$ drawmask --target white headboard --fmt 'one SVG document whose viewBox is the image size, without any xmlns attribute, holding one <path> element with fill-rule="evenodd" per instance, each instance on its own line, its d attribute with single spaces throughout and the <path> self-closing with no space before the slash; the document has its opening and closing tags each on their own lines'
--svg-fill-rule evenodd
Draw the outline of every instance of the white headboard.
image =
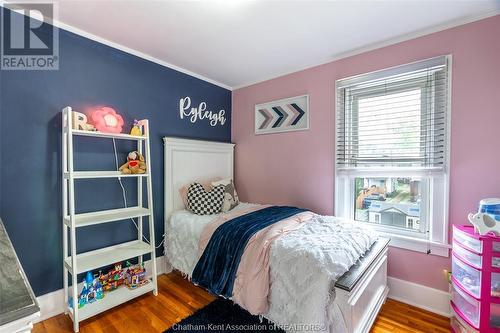
<svg viewBox="0 0 500 333">
<path fill-rule="evenodd" d="M 172 213 L 177 210 L 185 208 L 178 191 L 180 187 L 193 181 L 216 177 L 229 178 L 233 178 L 233 168 L 234 144 L 217 142 L 193 140 L 168 137 L 164 137 L 164 222 L 166 222 Z"/>
</svg>

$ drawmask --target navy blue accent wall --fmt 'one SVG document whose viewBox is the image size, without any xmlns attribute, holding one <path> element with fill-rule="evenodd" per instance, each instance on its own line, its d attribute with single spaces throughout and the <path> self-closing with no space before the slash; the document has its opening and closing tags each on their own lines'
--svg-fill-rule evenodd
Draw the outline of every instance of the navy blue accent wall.
<svg viewBox="0 0 500 333">
<path fill-rule="evenodd" d="M 231 91 L 68 32 L 60 30 L 60 69 L 56 71 L 0 71 L 0 213 L 26 273 L 37 296 L 62 288 L 62 247 L 61 196 L 61 109 L 71 105 L 75 111 L 98 105 L 111 106 L 123 116 L 129 131 L 133 118 L 150 120 L 156 244 L 160 243 L 163 232 L 163 136 L 172 136 L 230 142 L 230 125 Z M 123 207 L 122 193 L 116 179 L 101 180 L 81 180 L 76 183 L 77 212 Z M 131 222 L 125 221 L 85 228 L 77 233 L 79 252 L 135 239 L 135 228 Z M 79 170 L 100 169 L 114 170 L 115 165 L 112 141 L 108 139 L 77 138 L 75 145 L 76 156 L 75 165 Z M 195 106 L 204 100 L 209 110 L 226 110 L 227 121 L 223 126 L 212 127 L 204 120 L 193 123 L 179 117 L 179 99 L 189 95 Z M 135 203 L 135 181 L 124 180 L 129 206 Z M 130 143 L 117 142 L 119 164 L 124 162 L 126 152 L 133 149 Z M 163 254 L 160 247 L 156 255 Z"/>
</svg>

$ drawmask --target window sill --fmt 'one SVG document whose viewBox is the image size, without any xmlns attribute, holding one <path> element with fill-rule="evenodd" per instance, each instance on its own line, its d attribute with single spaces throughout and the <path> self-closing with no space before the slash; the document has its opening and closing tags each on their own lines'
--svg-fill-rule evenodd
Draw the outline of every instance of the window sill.
<svg viewBox="0 0 500 333">
<path fill-rule="evenodd" d="M 423 253 L 427 253 L 428 250 L 430 250 L 429 254 L 434 255 L 445 257 L 449 257 L 449 250 L 451 247 L 450 245 L 436 242 L 429 242 L 424 239 L 409 237 L 391 233 L 379 232 L 380 237 L 386 237 L 391 239 L 389 245 L 390 246 Z"/>
</svg>

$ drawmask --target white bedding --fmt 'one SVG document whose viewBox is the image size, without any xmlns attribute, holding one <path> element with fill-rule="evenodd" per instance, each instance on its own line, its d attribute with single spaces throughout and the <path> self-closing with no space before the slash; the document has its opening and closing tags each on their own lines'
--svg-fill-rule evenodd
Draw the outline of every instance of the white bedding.
<svg viewBox="0 0 500 333">
<path fill-rule="evenodd" d="M 188 276 L 190 278 L 198 260 L 198 242 L 205 225 L 222 214 L 206 215 L 202 216 L 194 214 L 186 210 L 181 210 L 173 213 L 170 219 L 167 223 L 165 238 L 166 256 L 169 262 L 172 266 Z M 241 203 L 231 211 L 247 208 L 255 204 Z"/>
<path fill-rule="evenodd" d="M 262 315 L 280 325 L 287 331 L 301 332 L 312 331 L 346 332 L 344 321 L 336 304 L 333 286 L 336 280 L 350 268 L 369 248 L 376 239 L 375 233 L 363 226 L 339 218 L 317 215 L 314 219 L 308 222 L 301 228 L 277 239 L 272 245 L 270 256 L 270 278 L 269 311 Z M 198 261 L 198 241 L 205 225 L 212 221 L 218 215 L 200 216 L 184 210 L 175 212 L 167 223 L 166 236 L 166 256 L 172 266 L 190 277 Z M 239 210 L 254 205 L 241 202 L 235 209 Z"/>
</svg>

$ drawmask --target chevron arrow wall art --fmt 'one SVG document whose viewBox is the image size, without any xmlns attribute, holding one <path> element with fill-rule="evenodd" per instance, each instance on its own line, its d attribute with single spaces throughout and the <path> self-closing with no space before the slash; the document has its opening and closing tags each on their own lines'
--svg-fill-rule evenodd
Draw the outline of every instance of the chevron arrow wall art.
<svg viewBox="0 0 500 333">
<path fill-rule="evenodd" d="M 255 134 L 260 134 L 284 132 L 288 131 L 307 130 L 309 127 L 309 95 L 303 95 L 256 105 L 255 108 Z"/>
</svg>

